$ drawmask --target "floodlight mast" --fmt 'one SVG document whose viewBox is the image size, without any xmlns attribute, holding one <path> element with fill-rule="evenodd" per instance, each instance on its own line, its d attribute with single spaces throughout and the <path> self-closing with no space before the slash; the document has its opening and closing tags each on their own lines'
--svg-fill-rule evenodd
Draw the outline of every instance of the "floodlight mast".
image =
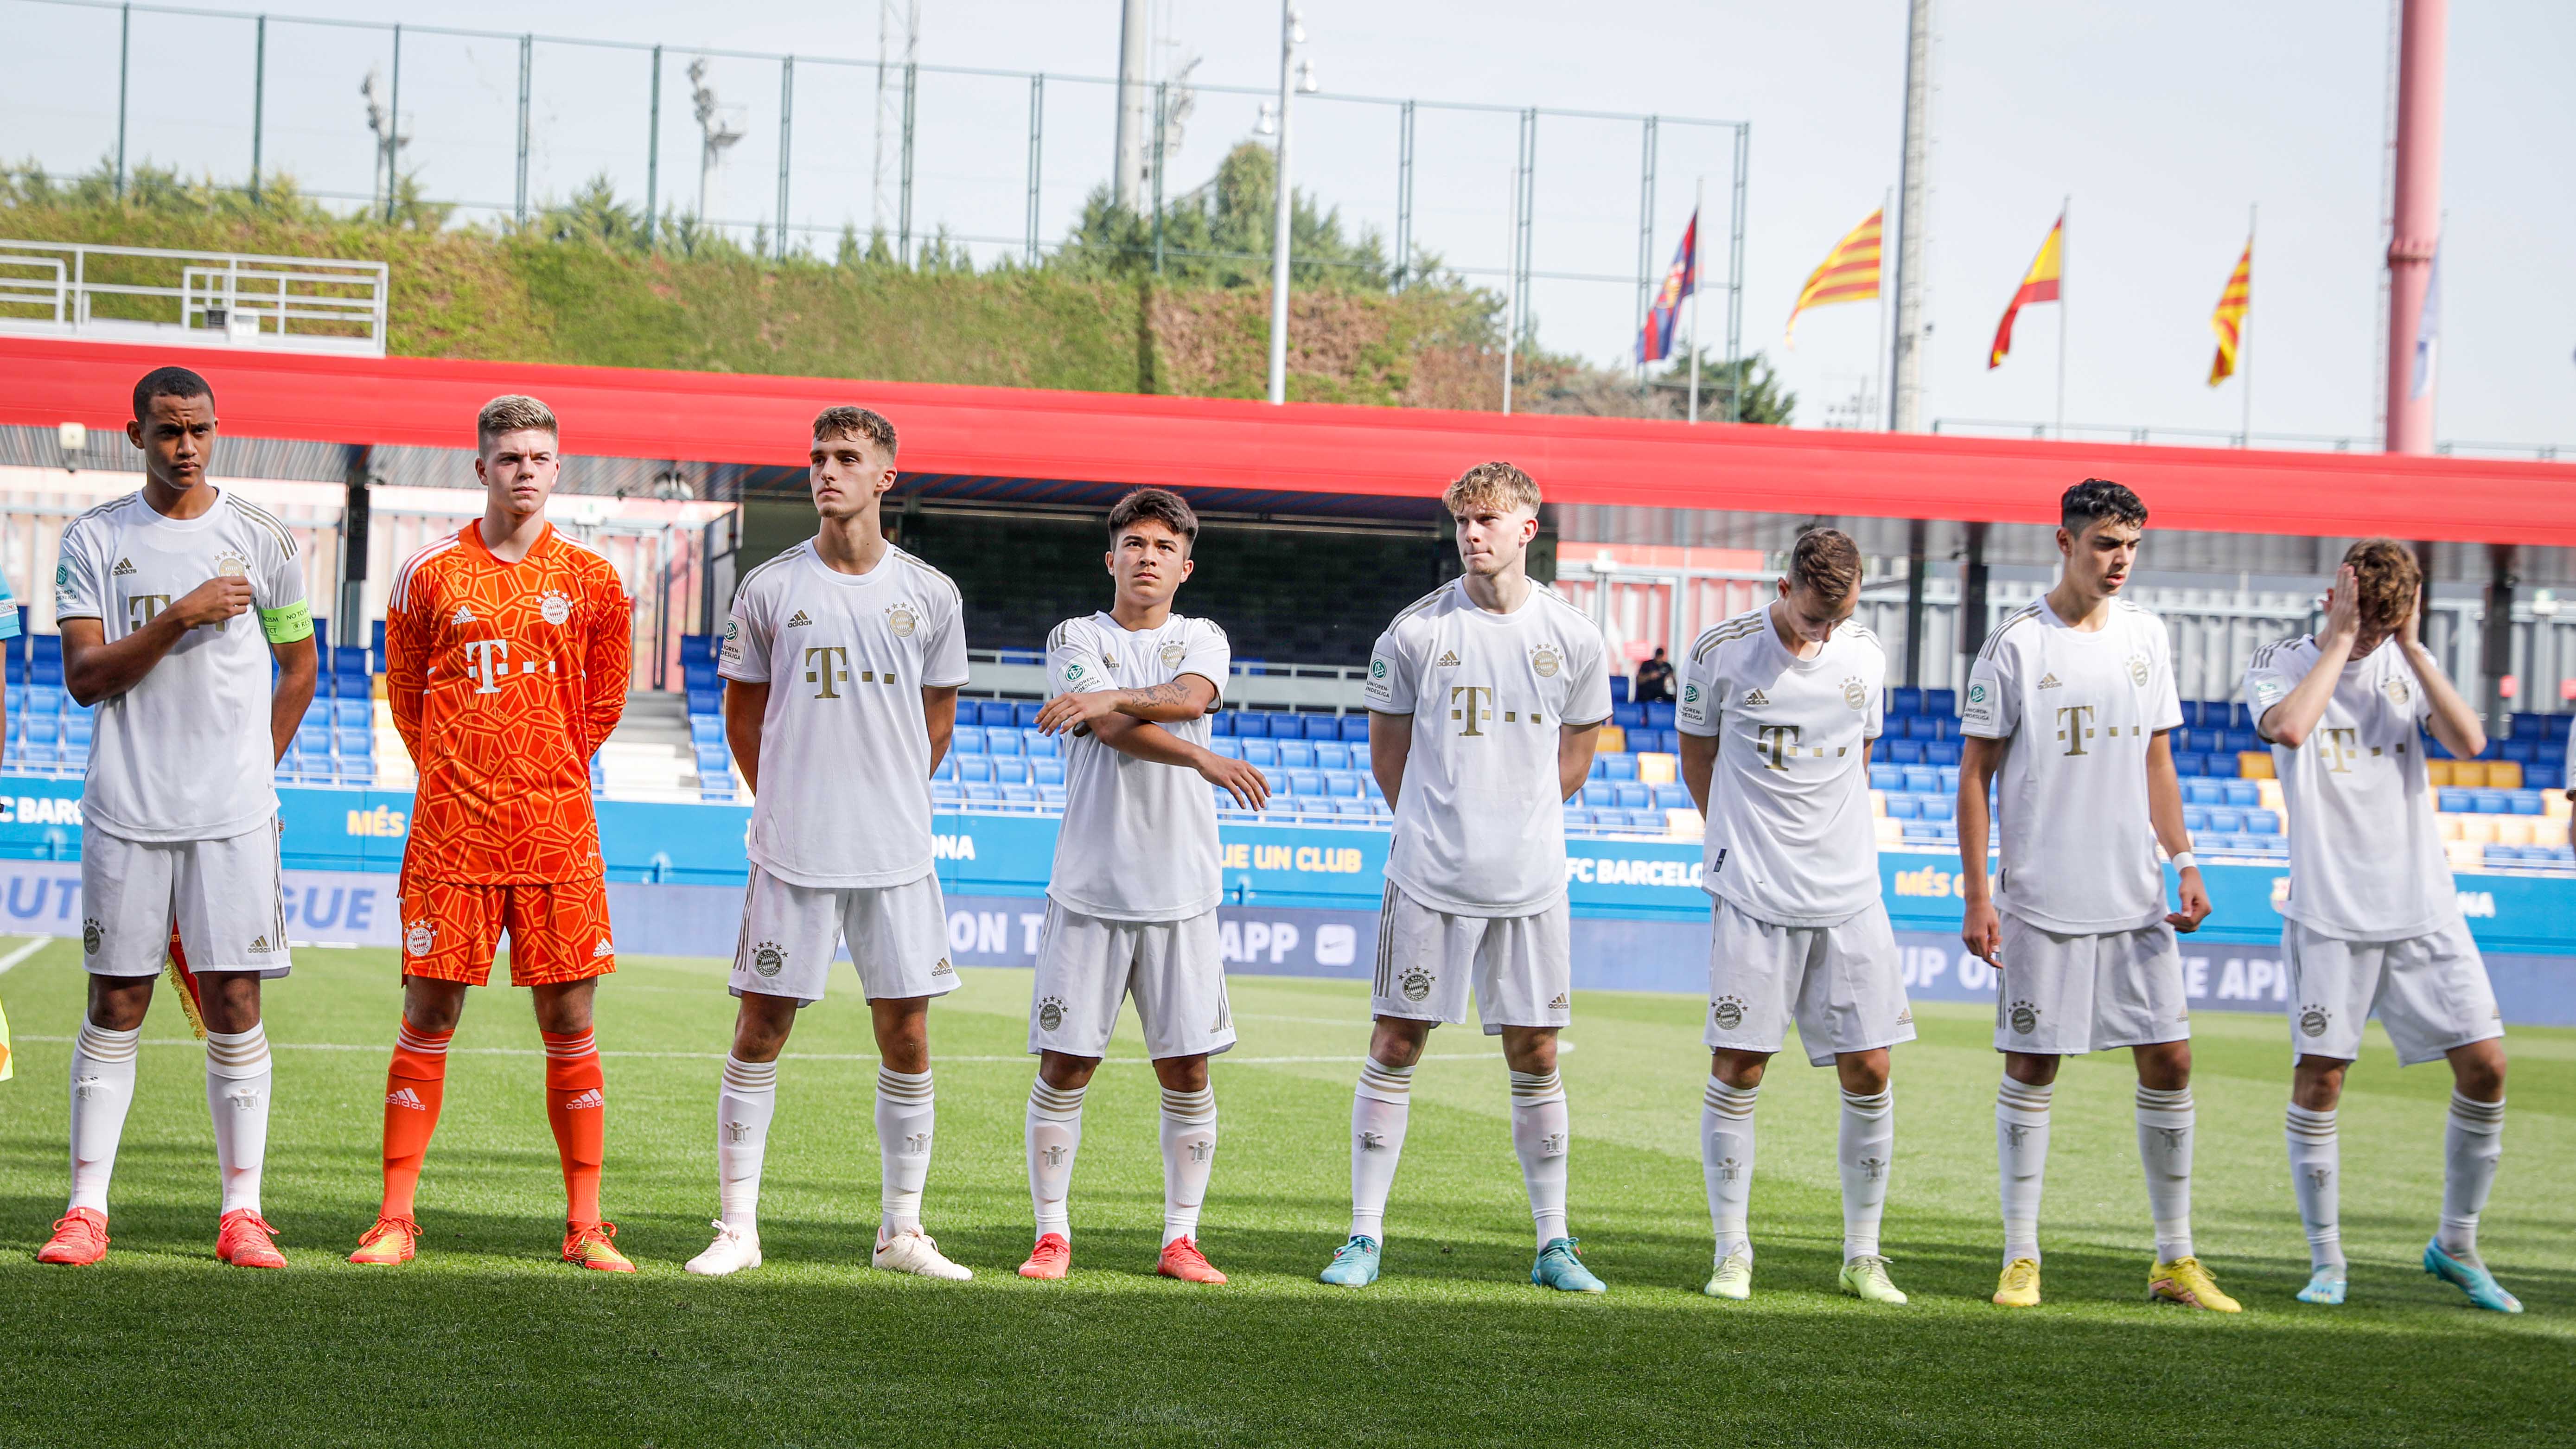
<svg viewBox="0 0 2576 1449">
<path fill-rule="evenodd" d="M 1290 170 L 1290 101 L 1296 91 L 1316 92 L 1318 86 L 1310 59 L 1301 63 L 1298 51 L 1306 39 L 1296 0 L 1283 0 L 1280 84 L 1275 116 L 1277 126 L 1274 225 L 1272 244 L 1272 298 L 1269 345 L 1268 401 L 1277 405 L 1285 402 L 1286 355 L 1293 200 Z"/>
</svg>

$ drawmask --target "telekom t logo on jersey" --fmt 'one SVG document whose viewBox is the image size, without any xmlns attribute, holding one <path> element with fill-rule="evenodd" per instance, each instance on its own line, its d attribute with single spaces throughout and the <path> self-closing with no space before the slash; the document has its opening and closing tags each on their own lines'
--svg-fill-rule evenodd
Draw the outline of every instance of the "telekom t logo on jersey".
<svg viewBox="0 0 2576 1449">
<path fill-rule="evenodd" d="M 467 674 L 478 683 L 477 694 L 494 694 L 499 692 L 499 680 L 510 675 L 508 643 L 505 639 L 494 638 L 467 641 L 464 647 L 468 657 Z"/>
<path fill-rule="evenodd" d="M 2315 737 L 2319 752 L 2331 773 L 2350 773 L 2350 763 L 2357 755 L 2357 729 L 2349 727 L 2330 727 L 2316 732 Z"/>
</svg>

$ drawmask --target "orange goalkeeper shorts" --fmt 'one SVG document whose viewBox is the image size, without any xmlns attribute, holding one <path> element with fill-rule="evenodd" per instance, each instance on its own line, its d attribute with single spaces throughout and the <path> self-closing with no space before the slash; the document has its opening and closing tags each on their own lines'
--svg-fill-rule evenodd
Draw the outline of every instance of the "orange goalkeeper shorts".
<svg viewBox="0 0 2576 1449">
<path fill-rule="evenodd" d="M 585 980 L 613 972 L 615 964 L 604 878 L 533 884 L 498 884 L 404 880 L 400 902 L 404 974 L 476 985 L 487 984 L 501 937 L 506 931 L 510 944 L 510 983 L 517 987 Z"/>
</svg>

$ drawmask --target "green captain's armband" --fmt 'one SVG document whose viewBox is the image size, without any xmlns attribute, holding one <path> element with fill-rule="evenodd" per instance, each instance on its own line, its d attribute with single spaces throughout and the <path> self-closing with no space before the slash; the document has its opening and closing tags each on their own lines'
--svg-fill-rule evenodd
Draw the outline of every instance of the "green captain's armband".
<svg viewBox="0 0 2576 1449">
<path fill-rule="evenodd" d="M 300 600 L 279 608 L 260 608 L 258 612 L 266 640 L 273 645 L 308 639 L 314 634 L 309 602 Z"/>
</svg>

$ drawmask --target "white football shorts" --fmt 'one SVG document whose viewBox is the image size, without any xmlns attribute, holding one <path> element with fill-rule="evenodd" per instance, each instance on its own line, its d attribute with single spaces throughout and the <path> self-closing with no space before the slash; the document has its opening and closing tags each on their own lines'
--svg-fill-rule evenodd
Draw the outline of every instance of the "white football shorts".
<svg viewBox="0 0 2576 1449">
<path fill-rule="evenodd" d="M 2061 936 L 2006 912 L 2002 914 L 1995 1043 L 1998 1051 L 2063 1055 L 2189 1039 L 2188 1005 L 2174 929 L 2163 922 L 2136 930 Z"/>
<path fill-rule="evenodd" d="M 1390 881 L 1383 896 L 1371 1011 L 1373 1016 L 1463 1024 L 1471 987 L 1485 1035 L 1499 1035 L 1503 1026 L 1561 1028 L 1570 1024 L 1570 916 L 1565 898 L 1536 914 L 1514 917 L 1449 915 L 1418 902 Z"/>
<path fill-rule="evenodd" d="M 785 996 L 809 1005 L 823 997 L 837 948 L 846 941 L 867 1000 L 938 996 L 955 989 L 959 979 L 947 956 L 947 925 L 943 896 L 935 873 L 905 884 L 872 888 L 805 887 L 784 882 L 754 863 L 746 893 L 743 921 L 730 981 L 731 993 Z"/>
<path fill-rule="evenodd" d="M 1226 987 L 1217 911 L 1161 923 L 1113 920 L 1080 914 L 1050 900 L 1039 944 L 1032 995 L 1028 1049 L 1091 1058 L 1104 1057 L 1124 998 L 1133 997 L 1151 1059 L 1223 1053 L 1237 1042 Z"/>
<path fill-rule="evenodd" d="M 2403 1066 L 2438 1060 L 2455 1047 L 2504 1035 L 2502 1021 L 2482 957 L 2464 921 L 2455 920 L 2443 928 L 2416 937 L 2386 942 L 2355 942 L 2336 938 L 2296 921 L 2284 921 L 2282 945 L 2290 980 L 2289 1018 L 2294 1054 L 2348 1061 L 2359 1058 L 2367 1016 L 2377 1013 Z"/>
<path fill-rule="evenodd" d="M 179 842 L 131 842 L 92 825 L 83 831 L 82 864 L 84 966 L 94 975 L 147 978 L 161 972 L 174 922 L 190 969 L 195 972 L 255 972 L 267 978 L 285 977 L 291 968 L 279 856 L 279 828 L 273 820 L 230 838 Z"/>
<path fill-rule="evenodd" d="M 1916 1038 L 1891 923 L 1880 902 L 1848 920 L 1821 928 L 1784 926 L 1755 918 L 1725 898 L 1714 896 L 1709 966 L 1710 1014 L 1704 1042 L 1713 1049 L 1768 1053 L 1780 1052 L 1793 1016 L 1811 1065 L 1825 1066 L 1839 1054 L 1883 1048 Z"/>
</svg>

